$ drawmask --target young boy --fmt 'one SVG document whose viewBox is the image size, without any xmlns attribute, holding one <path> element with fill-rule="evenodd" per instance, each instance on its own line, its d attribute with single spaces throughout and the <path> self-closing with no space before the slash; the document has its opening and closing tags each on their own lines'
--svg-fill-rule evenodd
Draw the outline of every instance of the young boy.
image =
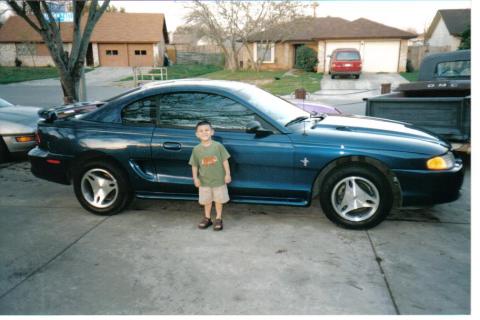
<svg viewBox="0 0 480 320">
<path fill-rule="evenodd" d="M 205 229 L 212 225 L 211 214 L 212 202 L 215 202 L 216 216 L 213 229 L 218 231 L 223 229 L 222 214 L 223 204 L 229 201 L 228 190 L 226 184 L 231 183 L 230 169 L 228 160 L 230 155 L 223 145 L 211 139 L 214 133 L 212 126 L 208 121 L 201 121 L 196 126 L 196 137 L 200 140 L 200 144 L 194 147 L 189 163 L 192 167 L 192 173 L 195 186 L 199 189 L 199 203 L 204 206 L 204 217 L 198 225 L 199 229 Z"/>
</svg>

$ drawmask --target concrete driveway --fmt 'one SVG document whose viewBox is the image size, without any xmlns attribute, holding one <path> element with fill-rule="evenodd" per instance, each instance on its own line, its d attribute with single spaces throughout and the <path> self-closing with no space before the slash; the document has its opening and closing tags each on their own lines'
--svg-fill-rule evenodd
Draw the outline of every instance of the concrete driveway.
<svg viewBox="0 0 480 320">
<path fill-rule="evenodd" d="M 395 211 L 379 227 L 366 231 L 350 231 L 337 227 L 324 217 L 317 201 L 309 208 L 230 204 L 225 207 L 225 231 L 199 230 L 195 227 L 202 210 L 195 202 L 167 201 L 138 201 L 125 213 L 108 217 L 95 216 L 82 209 L 75 198 L 71 187 L 48 182 L 32 177 L 27 161 L 0 165 L 0 314 L 8 315 L 55 314 L 470 314 L 470 174 L 468 169 L 462 197 L 456 202 L 422 210 Z"/>
<path fill-rule="evenodd" d="M 396 88 L 399 84 L 409 82 L 397 73 L 362 73 L 359 79 L 344 77 L 333 79 L 327 74 L 321 79 L 321 90 L 313 93 L 307 99 L 336 107 L 344 113 L 365 115 L 365 103 L 362 98 L 380 95 L 381 83 L 391 83 L 392 89 Z"/>
<path fill-rule="evenodd" d="M 339 90 L 345 90 L 350 91 L 359 90 L 357 91 L 366 90 L 370 90 L 374 92 L 378 91 L 379 94 L 380 90 L 381 83 L 392 83 L 392 89 L 398 86 L 399 84 L 408 82 L 407 80 L 397 73 L 362 73 L 359 79 L 355 79 L 348 77 L 338 77 L 334 79 L 331 78 L 330 75 L 325 74 L 321 81 L 321 87 L 322 91 Z"/>
</svg>

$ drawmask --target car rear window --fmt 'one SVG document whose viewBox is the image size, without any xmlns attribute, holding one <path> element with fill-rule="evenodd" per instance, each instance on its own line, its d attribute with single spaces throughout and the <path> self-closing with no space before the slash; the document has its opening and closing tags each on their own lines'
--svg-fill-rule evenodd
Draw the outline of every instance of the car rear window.
<svg viewBox="0 0 480 320">
<path fill-rule="evenodd" d="M 470 60 L 460 60 L 458 61 L 451 61 L 438 63 L 436 67 L 435 74 L 438 77 L 452 78 L 459 77 L 471 77 L 471 64 Z"/>
<path fill-rule="evenodd" d="M 360 60 L 360 56 L 358 52 L 352 51 L 341 51 L 336 53 L 336 60 L 347 61 Z"/>
</svg>

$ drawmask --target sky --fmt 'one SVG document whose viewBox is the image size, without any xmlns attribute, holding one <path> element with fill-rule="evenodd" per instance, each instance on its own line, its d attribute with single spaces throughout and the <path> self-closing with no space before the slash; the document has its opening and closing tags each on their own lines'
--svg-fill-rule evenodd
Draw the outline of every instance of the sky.
<svg viewBox="0 0 480 320">
<path fill-rule="evenodd" d="M 422 33 L 426 27 L 428 27 L 438 9 L 446 9 L 471 8 L 471 1 L 432 1 L 398 1 L 378 0 L 374 1 L 348 0 L 338 0 L 338 1 L 302 1 L 303 4 L 312 4 L 316 2 L 319 4 L 316 10 L 318 17 L 327 16 L 332 16 L 344 18 L 348 20 L 354 20 L 362 17 L 394 27 L 405 30 L 413 27 L 417 33 Z M 183 18 L 188 9 L 187 9 L 189 1 L 111 1 L 116 6 L 125 8 L 127 12 L 156 12 L 165 14 L 168 32 L 174 31 L 176 27 L 184 24 Z M 307 6 L 307 14 L 313 15 L 313 7 Z"/>
</svg>

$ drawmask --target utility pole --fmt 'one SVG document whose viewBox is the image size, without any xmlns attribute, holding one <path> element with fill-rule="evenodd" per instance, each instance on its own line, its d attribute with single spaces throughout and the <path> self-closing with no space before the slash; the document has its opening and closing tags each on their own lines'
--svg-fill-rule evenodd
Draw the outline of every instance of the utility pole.
<svg viewBox="0 0 480 320">
<path fill-rule="evenodd" d="M 317 7 L 319 7 L 319 4 L 316 2 L 315 2 L 311 4 L 311 6 L 313 10 L 313 16 L 316 17 L 317 17 L 316 12 Z"/>
</svg>

